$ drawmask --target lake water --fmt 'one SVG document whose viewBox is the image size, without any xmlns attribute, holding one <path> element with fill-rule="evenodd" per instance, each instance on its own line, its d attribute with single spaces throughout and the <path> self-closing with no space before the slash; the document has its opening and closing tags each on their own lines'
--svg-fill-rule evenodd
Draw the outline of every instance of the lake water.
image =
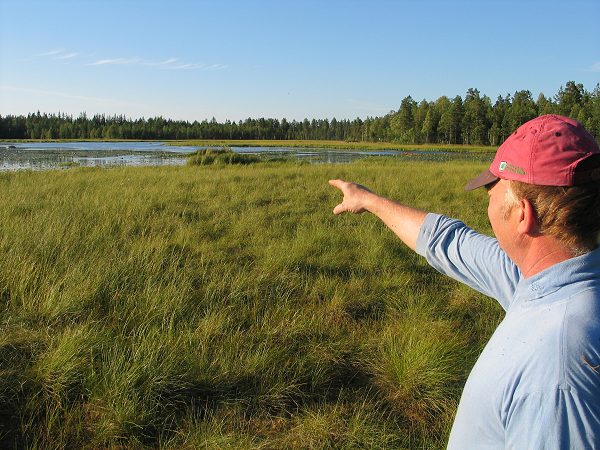
<svg viewBox="0 0 600 450">
<path fill-rule="evenodd" d="M 186 155 L 204 147 L 180 146 L 170 146 L 160 142 L 85 142 L 49 143 L 7 143 L 0 143 L 0 171 L 60 169 L 76 166 L 140 166 L 185 165 Z M 479 155 L 431 150 L 423 151 L 413 151 L 391 150 L 373 151 L 275 147 L 235 147 L 231 149 L 237 153 L 257 155 L 266 159 L 291 158 L 316 163 L 348 163 L 360 158 L 378 157 L 387 156 L 431 160 L 465 159 L 486 161 L 490 159 L 489 155 Z"/>
</svg>

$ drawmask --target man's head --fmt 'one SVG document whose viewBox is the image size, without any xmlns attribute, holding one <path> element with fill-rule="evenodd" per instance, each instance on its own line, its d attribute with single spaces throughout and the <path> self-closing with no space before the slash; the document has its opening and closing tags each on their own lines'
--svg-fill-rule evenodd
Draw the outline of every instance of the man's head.
<svg viewBox="0 0 600 450">
<path fill-rule="evenodd" d="M 468 183 L 465 189 L 472 190 L 490 183 L 498 179 L 513 180 L 535 185 L 550 186 L 573 186 L 593 181 L 600 180 L 600 148 L 591 134 L 587 132 L 579 122 L 562 116 L 554 115 L 544 115 L 523 124 L 499 147 L 493 161 L 488 169 Z"/>
<path fill-rule="evenodd" d="M 584 253 L 596 247 L 600 223 L 600 150 L 594 138 L 575 120 L 556 115 L 545 115 L 532 120 L 519 127 L 499 148 L 490 168 L 468 183 L 465 189 L 470 190 L 483 186 L 490 186 L 499 180 L 507 180 L 504 210 L 507 218 L 511 209 L 519 205 L 525 199 L 531 206 L 536 218 L 537 230 L 541 235 L 552 236 L 561 242 L 575 255 Z"/>
</svg>

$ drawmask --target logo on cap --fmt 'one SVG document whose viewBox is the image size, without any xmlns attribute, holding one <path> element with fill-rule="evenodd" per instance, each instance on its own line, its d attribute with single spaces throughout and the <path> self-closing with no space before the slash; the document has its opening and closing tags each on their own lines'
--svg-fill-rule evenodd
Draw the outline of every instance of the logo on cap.
<svg viewBox="0 0 600 450">
<path fill-rule="evenodd" d="M 508 163 L 505 161 L 501 161 L 499 165 L 499 171 L 501 172 L 506 171 L 521 175 L 525 175 L 525 173 L 524 169 L 518 166 Z"/>
</svg>

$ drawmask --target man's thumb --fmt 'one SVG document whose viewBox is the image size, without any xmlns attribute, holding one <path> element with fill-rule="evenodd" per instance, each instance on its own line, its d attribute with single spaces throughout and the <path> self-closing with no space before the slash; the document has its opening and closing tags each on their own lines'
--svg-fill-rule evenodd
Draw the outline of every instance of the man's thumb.
<svg viewBox="0 0 600 450">
<path fill-rule="evenodd" d="M 333 209 L 333 213 L 336 215 L 338 215 L 346 211 L 346 209 L 343 204 L 344 203 L 340 203 Z"/>
</svg>

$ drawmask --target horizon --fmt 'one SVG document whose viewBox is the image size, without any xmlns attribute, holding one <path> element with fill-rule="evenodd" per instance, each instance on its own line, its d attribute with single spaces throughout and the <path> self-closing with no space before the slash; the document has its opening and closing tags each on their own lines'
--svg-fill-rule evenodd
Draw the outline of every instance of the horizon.
<svg viewBox="0 0 600 450">
<path fill-rule="evenodd" d="M 200 120 L 176 119 L 160 115 L 147 117 L 143 116 L 133 117 L 118 113 L 113 114 L 101 113 L 90 113 L 86 111 L 81 111 L 77 113 L 67 113 L 60 111 L 55 112 L 45 111 L 30 111 L 24 114 L 13 114 L 9 113 L 5 115 L 0 113 L 0 117 L 25 117 L 39 115 L 45 115 L 49 117 L 59 117 L 63 116 L 74 119 L 84 116 L 89 119 L 98 116 L 103 117 L 107 119 L 122 118 L 127 121 L 146 121 L 156 119 L 175 122 L 187 122 L 192 125 L 195 122 L 201 123 L 215 121 L 219 124 L 232 123 L 244 123 L 250 120 L 275 120 L 281 122 L 285 120 L 291 123 L 300 123 L 306 120 L 311 121 L 330 121 L 335 120 L 341 122 L 345 121 L 350 122 L 358 120 L 376 120 L 388 115 L 397 113 L 399 109 L 396 110 L 391 110 L 380 116 L 374 116 L 347 118 L 327 117 L 306 117 L 299 119 L 289 119 L 286 117 L 248 117 L 237 120 L 225 119 L 220 121 L 213 117 Z M 565 88 L 568 82 L 572 82 L 578 85 L 584 85 L 574 80 L 569 80 L 560 86 L 556 93 L 547 95 L 541 92 L 537 97 L 532 95 L 533 101 L 537 103 L 539 95 L 545 95 L 545 98 L 553 102 L 556 101 L 555 97 L 561 89 Z M 424 99 L 420 100 L 430 103 L 434 103 L 442 97 L 447 97 L 450 101 L 458 95 L 464 101 L 466 96 L 458 94 L 454 95 L 444 95 L 435 99 Z M 493 108 L 495 100 L 480 91 L 476 88 L 472 88 L 480 93 L 482 99 L 486 97 L 490 99 Z M 514 93 L 507 93 L 504 97 L 508 96 L 512 99 Z M 594 90 L 600 86 L 600 81 L 594 86 Z M 593 92 L 584 86 L 586 92 Z M 528 91 L 531 93 L 528 89 L 524 89 L 519 92 Z"/>
<path fill-rule="evenodd" d="M 481 4 L 471 0 L 450 4 L 440 1 L 320 2 L 308 1 L 293 5 L 267 1 L 192 2 L 184 0 L 167 4 L 134 0 L 79 3 L 69 0 L 47 2 L 6 0 L 0 4 L 0 115 L 25 115 L 39 111 L 48 114 L 123 116 L 130 119 L 162 117 L 173 121 L 243 121 L 251 117 L 283 120 L 326 119 L 348 120 L 380 117 L 398 109 L 402 99 L 409 95 L 417 101 L 464 95 L 470 87 L 492 99 L 528 89 L 535 100 L 541 94 L 551 98 L 570 80 L 581 84 L 591 92 L 600 80 L 600 29 L 595 22 L 600 12 L 600 3 L 586 0 L 573 1 L 567 6 L 556 1 L 488 2 Z M 550 27 L 544 18 L 552 9 L 560 12 L 561 23 Z"/>
</svg>

